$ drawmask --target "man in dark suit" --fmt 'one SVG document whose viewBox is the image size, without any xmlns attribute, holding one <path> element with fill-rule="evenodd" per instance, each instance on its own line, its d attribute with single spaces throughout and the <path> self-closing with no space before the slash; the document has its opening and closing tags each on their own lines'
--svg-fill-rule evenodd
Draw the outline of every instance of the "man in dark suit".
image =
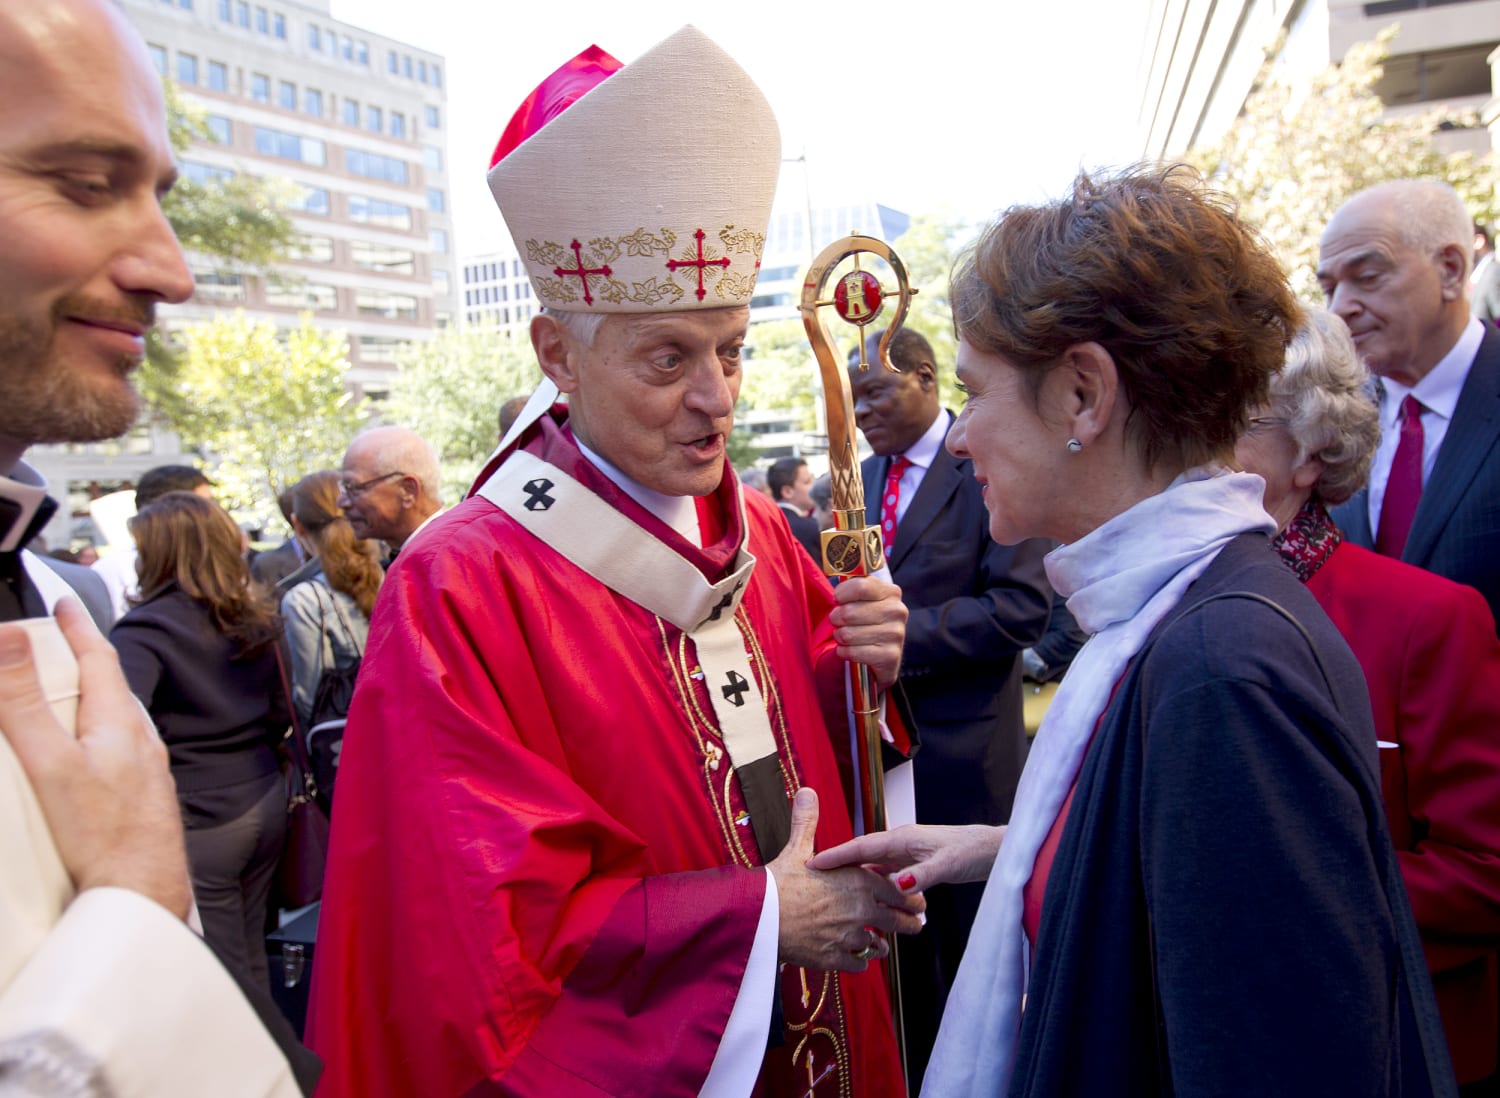
<svg viewBox="0 0 1500 1098">
<path fill-rule="evenodd" d="M 795 538 L 821 567 L 820 527 L 811 515 L 813 505 L 809 491 L 814 479 L 804 460 L 796 457 L 781 458 L 772 464 L 767 473 L 767 481 L 773 498 L 780 508 Z"/>
<path fill-rule="evenodd" d="M 307 555 L 294 532 L 281 545 L 274 549 L 256 555 L 250 563 L 250 570 L 253 578 L 265 588 L 276 588 L 284 578 L 299 570 L 307 561 Z M 292 527 L 292 488 L 288 486 L 278 493 L 277 503 L 289 529 Z"/>
<path fill-rule="evenodd" d="M 1500 332 L 1472 317 L 1466 295 L 1473 225 L 1461 200 L 1448 185 L 1426 179 L 1383 183 L 1353 196 L 1333 215 L 1322 237 L 1318 276 L 1330 308 L 1346 322 L 1363 361 L 1375 376 L 1382 433 L 1367 488 L 1331 513 L 1351 541 L 1478 589 L 1500 618 Z"/>
<path fill-rule="evenodd" d="M 900 677 L 921 733 L 922 747 L 915 757 L 917 821 L 935 824 L 1006 823 L 1026 751 L 1021 690 L 1021 651 L 1041 639 L 1047 624 L 1052 592 L 1041 563 L 1051 544 L 1032 540 L 1010 548 L 992 542 L 986 508 L 969 461 L 956 459 L 943 445 L 953 418 L 939 403 L 933 350 L 922 335 L 904 328 L 893 337 L 889 354 L 900 375 L 875 367 L 850 372 L 857 424 L 875 453 L 862 464 L 868 522 L 881 524 L 893 577 L 910 612 Z M 928 892 L 927 928 L 914 939 L 903 939 L 899 953 L 907 1033 L 909 1078 L 919 1080 L 977 908 L 982 885 L 945 886 Z M 867 343 L 867 359 L 873 363 L 880 332 Z"/>
</svg>

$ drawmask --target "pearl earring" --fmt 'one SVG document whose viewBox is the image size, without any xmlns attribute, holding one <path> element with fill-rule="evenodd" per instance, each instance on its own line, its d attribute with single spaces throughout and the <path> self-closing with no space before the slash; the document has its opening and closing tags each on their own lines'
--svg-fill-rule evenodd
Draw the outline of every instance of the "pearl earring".
<svg viewBox="0 0 1500 1098">
<path fill-rule="evenodd" d="M 1083 444 L 1078 438 L 1070 438 L 1067 442 L 1067 448 L 1072 453 L 1080 453 L 1083 449 Z"/>
</svg>

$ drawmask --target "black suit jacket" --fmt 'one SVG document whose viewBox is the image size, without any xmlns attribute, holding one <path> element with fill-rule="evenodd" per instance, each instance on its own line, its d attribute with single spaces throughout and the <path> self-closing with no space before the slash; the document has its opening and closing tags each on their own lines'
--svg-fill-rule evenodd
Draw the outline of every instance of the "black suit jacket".
<svg viewBox="0 0 1500 1098">
<path fill-rule="evenodd" d="M 101 632 L 107 634 L 115 622 L 114 608 L 108 589 L 103 580 L 87 566 L 59 560 L 43 554 L 38 554 L 38 559 L 66 582 L 70 586 Z"/>
<path fill-rule="evenodd" d="M 989 536 L 989 519 L 970 461 L 959 461 L 943 448 L 928 470 L 898 527 L 888 564 L 910 611 L 900 676 L 921 734 L 921 750 L 915 755 L 917 818 L 924 823 L 1004 823 L 1008 818 L 1026 749 L 1022 710 L 1020 650 L 1036 643 L 1046 629 L 1052 594 L 1041 562 L 1051 543 L 1032 540 L 1013 547 L 998 546 Z M 868 522 L 877 524 L 890 459 L 874 455 L 862 463 Z"/>
<path fill-rule="evenodd" d="M 816 520 L 809 516 L 802 515 L 786 504 L 778 504 L 779 508 L 786 520 L 794 536 L 818 565 L 822 568 L 820 529 Z"/>
<path fill-rule="evenodd" d="M 1401 560 L 1478 589 L 1500 620 L 1500 329 L 1487 328 L 1419 503 Z M 1366 489 L 1332 510 L 1332 516 L 1352 543 L 1373 549 Z"/>
</svg>

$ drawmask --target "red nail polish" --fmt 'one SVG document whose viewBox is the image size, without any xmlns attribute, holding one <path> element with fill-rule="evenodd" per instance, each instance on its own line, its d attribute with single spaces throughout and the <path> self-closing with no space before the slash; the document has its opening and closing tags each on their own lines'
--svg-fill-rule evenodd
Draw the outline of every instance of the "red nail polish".
<svg viewBox="0 0 1500 1098">
<path fill-rule="evenodd" d="M 897 878 L 898 887 L 904 890 L 910 890 L 916 885 L 916 879 L 914 874 L 908 872 L 901 875 Z"/>
</svg>

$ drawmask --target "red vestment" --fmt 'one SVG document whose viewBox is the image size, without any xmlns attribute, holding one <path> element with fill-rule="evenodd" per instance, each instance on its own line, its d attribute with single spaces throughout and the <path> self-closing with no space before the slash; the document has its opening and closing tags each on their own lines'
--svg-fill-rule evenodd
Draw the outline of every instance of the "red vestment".
<svg viewBox="0 0 1500 1098">
<path fill-rule="evenodd" d="M 702 683 L 694 679 L 693 646 L 681 631 L 585 574 L 489 501 L 476 495 L 443 516 L 392 566 L 376 609 L 343 751 L 314 980 L 310 1042 L 327 1064 L 319 1094 L 329 1098 L 697 1094 L 741 985 L 765 894 L 765 872 Z M 819 848 L 852 835 L 827 718 L 842 700 L 842 669 L 827 621 L 832 594 L 769 501 L 747 492 L 747 542 L 758 561 L 737 616 L 768 711 L 787 791 L 807 784 L 820 792 Z M 903 1094 L 881 974 L 874 966 L 858 976 L 783 971 L 786 1042 L 766 1055 L 757 1094 L 802 1094 L 816 1077 L 815 1096 Z M 546 417 L 522 439 L 525 448 L 565 471 L 706 573 L 726 570 L 741 539 L 733 476 L 698 509 L 708 549 L 692 548 L 585 462 L 570 437 Z"/>
</svg>

